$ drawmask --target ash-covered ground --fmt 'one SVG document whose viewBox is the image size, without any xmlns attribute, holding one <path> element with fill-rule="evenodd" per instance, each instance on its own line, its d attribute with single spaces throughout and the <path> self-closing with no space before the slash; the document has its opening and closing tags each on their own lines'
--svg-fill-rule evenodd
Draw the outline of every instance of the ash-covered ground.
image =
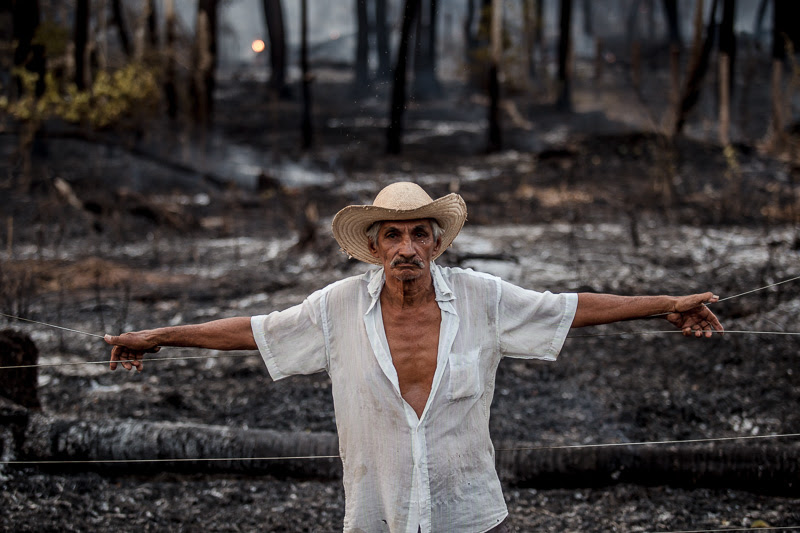
<svg viewBox="0 0 800 533">
<path fill-rule="evenodd" d="M 291 306 L 319 287 L 367 268 L 339 253 L 329 231 L 331 215 L 350 203 L 369 203 L 381 186 L 398 179 L 417 180 L 435 196 L 458 190 L 466 199 L 470 213 L 466 228 L 440 262 L 490 272 L 530 289 L 558 291 L 598 291 L 625 294 L 679 294 L 711 290 L 725 298 L 800 275 L 797 167 L 742 147 L 735 152 L 736 164 L 716 146 L 687 139 L 671 145 L 658 136 L 612 130 L 589 135 L 565 131 L 549 142 L 519 142 L 511 149 L 488 157 L 478 153 L 479 133 L 469 127 L 474 118 L 468 109 L 449 119 L 465 127 L 454 134 L 435 134 L 411 112 L 406 156 L 376 158 L 378 126 L 323 119 L 321 148 L 304 158 L 274 160 L 275 175 L 262 176 L 260 189 L 246 183 L 223 185 L 169 170 L 117 148 L 68 139 L 50 140 L 46 165 L 54 169 L 31 194 L 4 185 L 2 213 L 14 219 L 14 240 L 2 251 L 3 301 L 11 312 L 85 331 L 103 333 L 264 313 Z M 491 421 L 493 439 L 546 446 L 757 436 L 800 432 L 799 337 L 743 333 L 699 340 L 668 333 L 665 321 L 649 320 L 575 331 L 556 363 L 505 361 L 500 365 Z M 342 528 L 343 492 L 341 482 L 264 476 L 186 474 L 122 475 L 109 468 L 0 466 L 0 529 L 20 531 L 150 530 L 155 531 L 334 531 Z M 185 349 L 164 349 L 158 356 L 205 358 L 146 363 L 144 373 L 110 372 L 102 363 L 41 367 L 38 395 L 45 414 L 95 420 L 110 418 L 306 431 L 335 432 L 329 380 L 324 374 L 272 382 L 257 353 L 236 357 Z M 675 531 L 800 525 L 800 500 L 795 489 L 752 492 L 719 487 L 612 484 L 602 487 L 541 488 L 504 481 L 512 531 Z M 714 308 L 729 331 L 800 332 L 800 282 L 791 282 L 715 304 Z M 109 351 L 101 340 L 38 326 L 8 323 L 35 339 L 42 363 L 81 363 L 106 359 Z M 250 133 L 277 144 L 278 129 L 262 131 L 243 108 L 226 133 L 241 146 Z M 797 439 L 783 439 L 782 445 L 797 447 Z"/>
</svg>

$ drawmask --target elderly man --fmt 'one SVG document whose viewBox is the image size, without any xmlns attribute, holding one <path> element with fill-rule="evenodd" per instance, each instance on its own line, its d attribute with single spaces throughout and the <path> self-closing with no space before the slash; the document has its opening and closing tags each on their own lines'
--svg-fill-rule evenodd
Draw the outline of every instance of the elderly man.
<svg viewBox="0 0 800 533">
<path fill-rule="evenodd" d="M 267 315 L 224 319 L 203 324 L 163 328 L 106 337 L 112 346 L 111 368 L 142 369 L 142 355 L 165 346 L 184 346 L 228 350 L 259 350 L 273 379 L 325 371 L 331 379 L 346 494 L 345 531 L 360 532 L 503 531 L 507 510 L 494 465 L 494 451 L 487 426 L 496 370 L 502 357 L 556 359 L 570 328 L 661 315 L 689 336 L 710 336 L 712 330 L 723 332 L 720 323 L 704 304 L 718 300 L 711 292 L 678 297 L 664 296 L 627 297 L 598 294 L 557 294 L 528 291 L 489 275 L 461 269 L 439 267 L 433 262 L 453 241 L 466 221 L 466 207 L 461 197 L 453 193 L 434 201 L 415 183 L 395 183 L 380 192 L 371 206 L 348 206 L 333 219 L 333 233 L 343 250 L 356 259 L 379 266 L 363 275 L 341 280 L 312 294 L 300 305 Z"/>
</svg>

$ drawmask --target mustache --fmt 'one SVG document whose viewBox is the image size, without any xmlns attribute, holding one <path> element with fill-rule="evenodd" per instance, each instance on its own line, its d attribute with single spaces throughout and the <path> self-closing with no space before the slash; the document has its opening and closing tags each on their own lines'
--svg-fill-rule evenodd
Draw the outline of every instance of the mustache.
<svg viewBox="0 0 800 533">
<path fill-rule="evenodd" d="M 393 260 L 390 264 L 392 268 L 403 265 L 410 265 L 415 266 L 419 268 L 424 268 L 424 262 L 420 259 L 416 257 L 411 259 L 409 259 L 400 257 Z"/>
</svg>

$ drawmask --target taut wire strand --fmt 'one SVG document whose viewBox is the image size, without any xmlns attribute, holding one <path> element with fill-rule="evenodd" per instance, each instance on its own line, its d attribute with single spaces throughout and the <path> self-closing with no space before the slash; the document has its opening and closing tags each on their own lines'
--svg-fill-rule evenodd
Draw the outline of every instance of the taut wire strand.
<svg viewBox="0 0 800 533">
<path fill-rule="evenodd" d="M 256 357 L 258 353 L 220 353 L 222 354 L 190 356 L 149 358 L 141 360 L 148 363 L 155 362 L 188 360 L 229 358 L 240 357 Z M 567 339 L 636 335 L 675 334 L 682 334 L 681 330 L 644 330 L 638 331 L 575 335 L 569 335 Z M 25 365 L 18 365 L 0 366 L 0 371 L 4 370 L 34 368 L 105 364 L 109 364 L 110 360 L 100 360 L 98 361 L 86 361 L 59 363 L 45 363 Z M 800 332 L 761 331 L 743 330 L 729 330 L 723 334 L 745 334 L 791 336 L 800 336 Z M 708 332 L 719 334 L 716 330 L 698 330 L 699 334 Z M 124 361 L 115 361 L 120 365 Z"/>
<path fill-rule="evenodd" d="M 255 457 L 226 457 L 204 458 L 169 458 L 145 459 L 49 460 L 30 461 L 22 460 L 0 460 L 0 464 L 15 465 L 60 464 L 126 463 L 154 463 L 177 462 L 211 462 L 234 461 L 268 461 L 291 460 L 333 459 L 341 457 L 338 455 L 322 455 L 318 456 L 289 456 Z M 561 445 L 509 448 L 505 449 L 501 448 L 495 450 L 500 452 L 533 451 L 564 449 L 571 449 L 634 446 L 691 444 L 742 440 L 792 438 L 800 437 L 800 433 L 792 433 L 788 434 L 775 434 L 755 436 L 740 436 L 681 440 L 648 441 L 621 443 L 601 443 L 595 444 Z"/>
<path fill-rule="evenodd" d="M 800 529 L 800 525 L 798 526 L 758 526 L 755 528 L 750 528 L 745 527 L 737 528 L 708 529 L 696 530 L 686 530 L 674 531 L 670 530 L 656 531 L 651 531 L 648 533 L 707 533 L 730 532 L 748 531 L 753 532 L 756 528 L 760 531 L 778 531 L 795 530 Z"/>
<path fill-rule="evenodd" d="M 755 528 L 746 528 L 748 527 L 735 528 L 712 529 L 692 530 L 670 531 L 653 531 L 649 533 L 707 533 L 730 532 L 748 531 L 753 532 L 756 528 L 760 531 L 778 531 L 795 530 L 800 529 L 800 526 L 759 526 Z"/>
<path fill-rule="evenodd" d="M 680 330 L 639 330 L 641 331 L 571 335 L 566 338 L 582 338 L 633 335 L 646 335 L 676 333 L 684 333 Z M 81 334 L 104 339 L 104 335 L 97 334 L 64 327 L 0 312 L 0 316 Z M 0 366 L 0 370 L 81 365 L 86 364 L 105 364 L 111 361 L 94 361 L 63 363 L 49 363 L 30 365 Z M 153 361 L 167 361 L 220 358 L 227 357 L 249 357 L 255 354 L 219 354 L 212 355 L 143 359 L 149 363 Z M 720 299 L 716 303 L 736 298 L 790 282 L 800 280 L 800 276 L 791 278 L 724 298 Z M 758 331 L 748 330 L 729 330 L 723 334 L 744 334 L 763 335 L 800 336 L 800 332 Z M 720 333 L 714 330 L 697 330 L 691 334 L 702 333 Z M 652 317 L 663 316 L 669 313 L 658 315 L 652 315 Z"/>
<path fill-rule="evenodd" d="M 800 437 L 800 433 L 756 435 L 725 437 L 679 440 L 647 441 L 612 443 L 582 444 L 576 445 L 561 445 L 545 446 L 525 447 L 505 449 L 499 449 L 495 451 L 511 452 L 516 451 L 528 451 L 562 449 L 577 449 L 632 446 L 664 445 L 679 444 L 691 444 L 745 440 L 788 438 L 795 438 Z"/>
<path fill-rule="evenodd" d="M 793 281 L 800 280 L 800 276 L 798 276 L 793 278 L 784 280 L 774 283 L 755 289 L 723 298 L 714 303 L 718 303 L 735 298 L 736 298 L 766 289 Z"/>
<path fill-rule="evenodd" d="M 67 331 L 76 333 L 100 338 L 104 338 L 104 335 L 101 335 L 60 326 L 30 319 L 12 315 L 4 313 L 0 313 L 0 316 L 2 316 L 13 319 L 37 324 L 46 326 Z"/>
<path fill-rule="evenodd" d="M 683 334 L 683 330 L 643 330 L 624 332 L 602 333 L 596 334 L 570 335 L 566 338 L 579 338 L 596 337 L 613 336 L 636 335 L 659 334 Z M 719 335 L 736 334 L 771 335 L 796 336 L 800 336 L 800 332 L 763 331 L 749 330 L 725 330 L 723 333 L 715 330 L 691 330 L 692 337 L 695 333 L 711 333 Z"/>
<path fill-rule="evenodd" d="M 235 358 L 236 357 L 254 357 L 259 355 L 256 353 L 224 353 L 220 354 L 191 356 L 162 357 L 143 359 L 142 362 L 147 362 L 148 364 L 152 362 L 205 359 Z M 0 366 L 0 370 L 48 367 L 71 366 L 83 365 L 102 364 L 108 364 L 113 361 L 106 360 L 94 361 L 64 362 L 66 363 L 45 363 L 25 365 L 4 366 Z M 114 361 L 119 364 L 128 361 Z"/>
</svg>

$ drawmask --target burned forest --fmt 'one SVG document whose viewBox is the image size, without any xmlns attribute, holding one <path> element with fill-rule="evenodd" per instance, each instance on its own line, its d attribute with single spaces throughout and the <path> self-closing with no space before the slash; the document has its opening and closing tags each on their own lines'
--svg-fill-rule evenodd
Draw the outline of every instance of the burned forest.
<svg viewBox="0 0 800 533">
<path fill-rule="evenodd" d="M 468 222 L 437 264 L 484 272 L 536 291 L 646 295 L 716 293 L 721 301 L 709 305 L 725 327 L 725 335 L 688 339 L 659 318 L 572 329 L 556 362 L 505 358 L 498 366 L 489 426 L 506 503 L 508 532 L 800 531 L 800 24 L 800 3 L 789 0 L 382 0 L 13 0 L 0 3 L 0 388 L 0 531 L 342 531 L 345 501 L 330 378 L 325 372 L 273 381 L 259 352 L 166 347 L 145 357 L 143 371 L 109 370 L 107 334 L 273 313 L 298 304 L 315 291 L 369 268 L 341 250 L 331 231 L 332 218 L 344 206 L 370 204 L 382 187 L 401 180 L 418 183 L 434 198 L 457 192 L 467 204 Z"/>
</svg>

